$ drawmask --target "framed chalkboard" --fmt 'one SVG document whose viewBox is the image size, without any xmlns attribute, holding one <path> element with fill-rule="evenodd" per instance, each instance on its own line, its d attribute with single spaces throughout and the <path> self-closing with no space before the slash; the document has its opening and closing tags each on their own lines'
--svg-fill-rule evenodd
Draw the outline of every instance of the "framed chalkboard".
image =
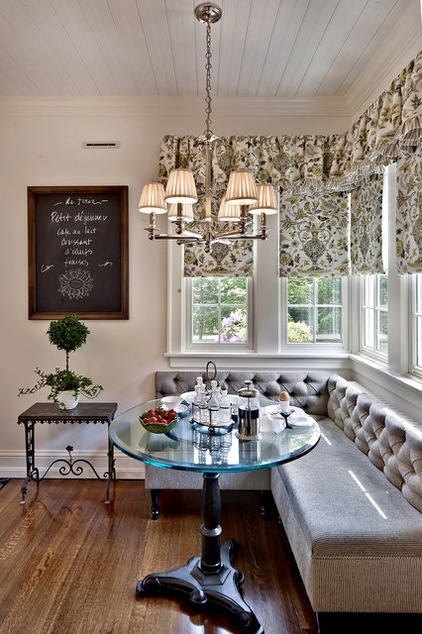
<svg viewBox="0 0 422 634">
<path fill-rule="evenodd" d="M 128 186 L 95 186 L 75 187 L 57 186 L 53 187 L 28 187 L 29 315 L 29 319 L 58 319 L 72 312 L 85 319 L 128 319 Z"/>
</svg>

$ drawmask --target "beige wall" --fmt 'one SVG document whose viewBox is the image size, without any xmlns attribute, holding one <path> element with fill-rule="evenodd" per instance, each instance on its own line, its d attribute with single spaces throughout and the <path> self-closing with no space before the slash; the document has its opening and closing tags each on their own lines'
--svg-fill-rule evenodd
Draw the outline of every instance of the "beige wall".
<svg viewBox="0 0 422 634">
<path fill-rule="evenodd" d="M 165 134 L 201 133 L 204 128 L 203 101 L 182 103 L 166 100 L 102 99 L 41 100 L 0 99 L 0 170 L 2 230 L 0 234 L 1 318 L 1 344 L 0 475 L 24 475 L 24 429 L 16 424 L 17 416 L 34 402 L 46 400 L 47 390 L 17 398 L 18 387 L 32 385 L 35 381 L 34 369 L 37 365 L 46 370 L 63 365 L 64 355 L 50 345 L 45 334 L 50 321 L 28 320 L 27 287 L 27 186 L 124 184 L 129 186 L 129 286 L 130 318 L 126 321 L 93 320 L 88 322 L 91 333 L 86 346 L 74 354 L 71 362 L 74 369 L 91 377 L 105 387 L 101 400 L 118 402 L 120 411 L 153 396 L 153 372 L 166 368 L 166 244 L 148 242 L 144 229 L 147 217 L 139 214 L 137 207 L 141 186 L 147 180 L 156 178 L 160 141 Z M 220 134 L 288 134 L 341 132 L 350 125 L 346 117 L 312 117 L 299 107 L 299 116 L 293 116 L 291 108 L 277 115 L 271 107 L 260 117 L 240 103 L 243 116 L 236 116 L 236 109 L 225 104 L 223 113 L 213 117 L 213 129 Z M 36 428 L 40 467 L 69 444 L 102 462 L 96 454 L 105 448 L 106 430 L 95 426 L 40 426 Z M 119 141 L 120 149 L 82 149 L 83 141 Z M 128 459 L 128 471 L 138 464 Z"/>
</svg>

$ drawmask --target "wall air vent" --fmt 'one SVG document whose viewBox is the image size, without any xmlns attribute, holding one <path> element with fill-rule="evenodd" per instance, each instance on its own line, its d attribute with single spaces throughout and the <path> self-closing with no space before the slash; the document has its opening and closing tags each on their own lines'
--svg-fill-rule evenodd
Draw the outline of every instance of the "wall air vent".
<svg viewBox="0 0 422 634">
<path fill-rule="evenodd" d="M 82 147 L 86 149 L 101 148 L 99 149 L 116 148 L 120 148 L 120 142 L 82 142 Z"/>
</svg>

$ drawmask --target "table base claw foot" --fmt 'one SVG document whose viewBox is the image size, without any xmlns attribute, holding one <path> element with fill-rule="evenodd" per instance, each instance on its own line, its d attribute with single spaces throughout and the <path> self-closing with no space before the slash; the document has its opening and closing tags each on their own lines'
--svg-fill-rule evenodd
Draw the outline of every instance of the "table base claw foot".
<svg viewBox="0 0 422 634">
<path fill-rule="evenodd" d="M 138 582 L 136 593 L 138 598 L 155 595 L 164 595 L 173 593 L 186 595 L 192 603 L 198 606 L 214 605 L 227 611 L 240 622 L 244 634 L 263 634 L 264 631 L 253 612 L 243 598 L 239 589 L 244 580 L 244 574 L 232 567 L 232 557 L 235 544 L 233 540 L 228 540 L 221 546 L 221 566 L 218 571 L 210 573 L 201 570 L 201 557 L 192 557 L 185 566 L 167 572 L 153 573 L 148 575 L 142 580 Z"/>
</svg>

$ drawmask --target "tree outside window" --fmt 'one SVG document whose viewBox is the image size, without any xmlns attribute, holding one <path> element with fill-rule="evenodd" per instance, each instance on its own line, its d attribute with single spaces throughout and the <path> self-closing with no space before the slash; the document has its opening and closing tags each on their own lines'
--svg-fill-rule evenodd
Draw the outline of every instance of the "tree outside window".
<svg viewBox="0 0 422 634">
<path fill-rule="evenodd" d="M 341 342 L 342 309 L 341 284 L 341 278 L 322 277 L 324 278 L 289 278 L 288 283 L 288 343 L 336 343 Z"/>
<path fill-rule="evenodd" d="M 234 277 L 224 278 L 201 277 L 192 279 L 192 343 L 204 343 L 243 344 L 247 342 L 247 279 Z"/>
</svg>

